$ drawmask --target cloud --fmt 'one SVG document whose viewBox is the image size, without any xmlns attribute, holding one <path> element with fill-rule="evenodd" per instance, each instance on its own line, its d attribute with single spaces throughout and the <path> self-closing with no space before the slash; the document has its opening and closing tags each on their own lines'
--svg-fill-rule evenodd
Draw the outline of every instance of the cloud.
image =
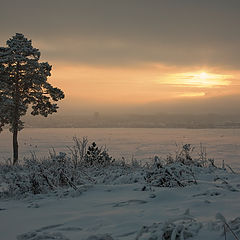
<svg viewBox="0 0 240 240">
<path fill-rule="evenodd" d="M 148 1 L 140 0 L 126 1 L 128 0 L 118 1 L 105 0 L 101 1 L 53 0 L 49 1 L 43 0 L 37 3 L 30 0 L 11 0 L 2 2 L 0 12 L 1 32 L 0 41 L 4 42 L 16 32 L 23 32 L 36 43 L 43 52 L 43 56 L 54 61 L 59 60 L 86 64 L 115 66 L 153 62 L 160 62 L 171 65 L 193 66 L 197 65 L 222 66 L 234 69 L 239 68 L 240 60 L 240 47 L 239 43 L 240 37 L 240 30 L 238 26 L 240 22 L 239 8 L 240 2 L 232 0 L 225 1 L 221 0 L 214 0 L 210 1 L 204 0 L 199 1 L 181 0 L 169 1 L 161 0 L 157 1 L 153 0 Z"/>
</svg>

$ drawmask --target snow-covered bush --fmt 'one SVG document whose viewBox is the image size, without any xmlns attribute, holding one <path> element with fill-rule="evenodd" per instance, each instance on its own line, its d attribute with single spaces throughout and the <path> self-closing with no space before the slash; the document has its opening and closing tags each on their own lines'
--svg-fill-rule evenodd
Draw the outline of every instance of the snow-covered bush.
<svg viewBox="0 0 240 240">
<path fill-rule="evenodd" d="M 136 240 L 183 240 L 195 237 L 198 233 L 201 228 L 202 228 L 202 224 L 197 221 L 190 215 L 188 209 L 184 214 L 175 218 L 162 223 L 154 223 L 153 225 L 149 226 L 144 226 L 139 232 L 136 238 Z"/>
<path fill-rule="evenodd" d="M 183 145 L 182 150 L 177 154 L 175 159 L 169 157 L 162 159 L 156 156 L 153 162 L 143 165 L 135 160 L 130 162 L 123 161 L 123 159 L 119 161 L 115 161 L 109 154 L 105 148 L 103 149 L 94 142 L 89 146 L 87 138 L 79 139 L 74 137 L 74 146 L 69 148 L 70 153 L 57 153 L 53 150 L 48 158 L 40 160 L 33 154 L 31 158 L 27 159 L 21 164 L 14 166 L 7 164 L 0 165 L 0 179 L 4 186 L 4 191 L 0 189 L 0 194 L 10 196 L 46 193 L 57 190 L 61 188 L 71 188 L 77 191 L 78 185 L 87 184 L 95 184 L 99 183 L 110 184 L 124 184 L 139 183 L 144 185 L 143 189 L 151 189 L 152 186 L 157 187 L 183 187 L 192 184 L 197 183 L 197 175 L 203 172 L 209 174 L 216 173 L 218 169 L 211 163 L 207 166 L 204 158 L 193 158 L 191 154 L 193 150 L 190 144 Z M 224 181 L 223 187 L 230 188 L 231 186 Z M 232 187 L 232 191 L 236 188 Z"/>
<path fill-rule="evenodd" d="M 178 162 L 174 162 L 176 163 L 170 163 L 160 167 L 156 167 L 151 170 L 147 171 L 146 176 L 146 180 L 151 186 L 162 187 L 183 187 L 192 183 L 196 183 L 196 182 L 193 171 L 192 171 L 191 167 L 190 167 Z"/>
<path fill-rule="evenodd" d="M 81 140 L 74 138 L 75 145 L 71 148 L 71 154 L 60 152 L 58 155 L 53 149 L 48 158 L 40 160 L 39 161 L 33 153 L 31 158 L 27 159 L 20 165 L 15 166 L 4 164 L 0 165 L 0 180 L 6 184 L 7 184 L 7 191 L 1 192 L 1 195 L 15 196 L 19 195 L 47 193 L 54 190 L 65 187 L 70 187 L 77 190 L 77 185 L 88 183 L 94 183 L 98 182 L 94 178 L 99 176 L 100 173 L 108 175 L 106 171 L 104 172 L 101 170 L 108 166 L 112 166 L 114 160 L 108 153 L 106 149 L 98 148 L 95 142 L 87 148 L 87 141 L 86 137 Z"/>
<path fill-rule="evenodd" d="M 46 193 L 52 190 L 54 190 L 60 187 L 71 187 L 77 189 L 76 184 L 80 184 L 82 183 L 79 177 L 79 173 L 78 173 L 69 159 L 66 154 L 67 153 L 61 153 L 57 154 L 52 154 L 48 159 L 38 160 L 33 157 L 30 159 L 25 159 L 24 164 L 17 168 L 13 166 L 11 170 L 6 174 L 2 175 L 3 180 L 8 184 L 8 192 L 5 194 L 12 195 L 21 195 L 29 193 L 35 194 Z"/>
<path fill-rule="evenodd" d="M 195 148 L 193 145 L 189 144 L 185 144 L 181 146 L 178 146 L 178 148 L 174 157 L 172 155 L 168 155 L 166 159 L 166 162 L 169 163 L 173 163 L 177 162 L 181 163 L 185 165 L 196 166 L 201 167 L 206 166 L 206 162 L 208 161 L 206 155 L 206 150 L 202 145 L 201 143 L 200 148 L 200 152 L 198 158 L 195 157 L 194 159 L 193 154 Z"/>
<path fill-rule="evenodd" d="M 240 218 L 238 217 L 232 220 L 227 221 L 223 215 L 219 213 L 216 214 L 216 220 L 208 222 L 201 222 L 195 218 L 191 215 L 188 208 L 184 214 L 171 218 L 164 222 L 154 223 L 149 226 L 143 226 L 138 233 L 135 240 L 175 240 L 198 239 L 205 239 L 206 235 L 210 237 L 206 239 L 239 239 L 240 235 Z"/>
<path fill-rule="evenodd" d="M 211 159 L 207 159 L 206 155 L 206 151 L 204 147 L 200 144 L 200 152 L 198 157 L 193 158 L 193 152 L 195 148 L 190 144 L 185 144 L 176 151 L 175 157 L 168 155 L 165 159 L 161 159 L 156 155 L 153 162 L 150 166 L 148 163 L 148 170 L 146 170 L 146 182 L 152 186 L 163 187 L 182 187 L 186 186 L 190 184 L 197 184 L 196 175 L 205 170 L 209 170 L 213 171 L 218 168 L 214 165 L 214 160 Z"/>
</svg>

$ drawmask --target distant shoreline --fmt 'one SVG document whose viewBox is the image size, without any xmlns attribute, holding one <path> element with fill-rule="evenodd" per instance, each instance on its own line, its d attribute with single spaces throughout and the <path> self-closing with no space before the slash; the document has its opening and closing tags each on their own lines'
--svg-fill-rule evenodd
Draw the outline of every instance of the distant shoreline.
<svg viewBox="0 0 240 240">
<path fill-rule="evenodd" d="M 222 127 L 218 126 L 214 127 L 140 127 L 124 126 L 120 126 L 122 127 L 114 126 L 109 127 L 105 126 L 99 127 L 90 126 L 92 127 L 86 126 L 85 127 L 83 126 L 80 127 L 76 126 L 70 127 L 66 126 L 56 127 L 52 126 L 46 127 L 39 127 L 41 126 L 35 127 L 35 126 L 33 127 L 26 127 L 24 128 L 33 129 L 39 129 L 37 128 L 44 129 L 69 129 L 79 128 L 88 129 L 86 128 L 93 129 L 240 129 L 240 125 L 239 127 Z M 5 129 L 7 129 L 6 127 Z"/>
<path fill-rule="evenodd" d="M 28 116 L 23 120 L 26 128 L 94 128 L 172 128 L 195 129 L 240 129 L 240 115 L 232 115 L 204 114 L 200 115 L 174 114 L 156 114 L 148 115 L 144 114 L 140 115 L 135 114 L 129 115 L 105 115 L 97 114 L 99 115 L 73 116 L 51 116 L 48 118 L 36 118 Z"/>
</svg>

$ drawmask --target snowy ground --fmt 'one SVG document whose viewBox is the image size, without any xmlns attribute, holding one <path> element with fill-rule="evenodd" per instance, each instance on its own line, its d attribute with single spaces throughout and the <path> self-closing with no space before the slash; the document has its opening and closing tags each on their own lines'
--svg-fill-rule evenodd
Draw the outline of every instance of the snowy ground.
<svg viewBox="0 0 240 240">
<path fill-rule="evenodd" d="M 100 129 L 78 128 L 36 129 L 27 128 L 20 132 L 19 137 L 19 145 L 20 157 L 29 156 L 31 151 L 35 152 L 38 157 L 41 157 L 48 154 L 49 148 L 54 147 L 58 153 L 58 151 L 67 151 L 67 146 L 72 146 L 72 137 L 75 136 L 79 137 L 88 136 L 89 141 L 96 141 L 98 145 L 106 145 L 111 155 L 117 159 L 123 157 L 126 159 L 131 159 L 133 155 L 138 160 L 142 160 L 146 161 L 156 155 L 164 157 L 169 153 L 174 153 L 176 149 L 176 144 L 184 144 L 189 143 L 194 145 L 198 148 L 201 142 L 207 149 L 208 157 L 216 158 L 214 159 L 220 163 L 223 159 L 236 168 L 240 169 L 240 129 L 149 129 L 138 129 L 110 128 Z M 8 130 L 4 130 L 0 135 L 0 161 L 3 161 L 12 156 L 12 141 L 11 136 Z"/>
<path fill-rule="evenodd" d="M 222 220 L 216 219 L 216 214 L 220 213 L 225 217 L 231 228 L 240 238 L 240 192 L 239 157 L 240 130 L 197 130 L 175 129 L 80 129 L 76 130 L 62 129 L 25 129 L 20 138 L 22 150 L 27 151 L 20 154 L 24 155 L 34 147 L 39 155 L 46 153 L 49 146 L 54 146 L 57 151 L 67 149 L 64 147 L 71 144 L 71 139 L 73 135 L 81 136 L 88 135 L 90 142 L 95 141 L 100 145 L 108 144 L 109 153 L 113 153 L 115 157 L 121 153 L 128 159 L 131 155 L 131 151 L 135 152 L 136 159 L 144 160 L 155 155 L 165 156 L 169 153 L 173 153 L 177 149 L 173 142 L 198 144 L 202 141 L 207 147 L 208 157 L 217 157 L 217 164 L 223 159 L 235 169 L 236 174 L 222 170 L 210 171 L 201 171 L 196 174 L 197 183 L 184 187 L 167 188 L 163 187 L 154 187 L 146 184 L 141 168 L 129 168 L 124 172 L 118 165 L 111 168 L 103 168 L 103 173 L 99 170 L 96 176 L 94 171 L 91 176 L 96 177 L 96 185 L 86 181 L 84 185 L 79 185 L 77 191 L 65 188 L 45 194 L 31 195 L 20 199 L 8 198 L 0 198 L 0 240 L 45 240 L 49 239 L 70 240 L 161 240 L 207 239 L 212 240 L 225 239 Z M 9 135 L 6 130 L 0 137 L 1 156 L 10 152 L 8 148 Z M 227 230 L 226 240 L 234 239 L 233 235 Z M 0 183 L 0 193 L 5 186 L 1 181 Z"/>
<path fill-rule="evenodd" d="M 192 239 L 207 239 L 215 240 L 224 239 L 222 224 L 217 221 L 215 217 L 218 212 L 224 215 L 227 221 L 232 220 L 240 216 L 240 176 L 237 174 L 227 174 L 223 173 L 223 175 L 215 174 L 204 174 L 199 177 L 198 184 L 189 186 L 182 188 L 153 188 L 146 191 L 142 191 L 143 183 L 127 184 L 107 184 L 87 185 L 79 187 L 81 194 L 72 195 L 70 190 L 62 192 L 61 196 L 52 193 L 47 195 L 38 195 L 19 200 L 0 200 L 0 227 L 1 239 L 6 240 L 43 240 L 47 239 L 74 240 L 132 240 L 136 239 L 143 240 L 155 240 L 161 239 L 152 237 L 162 231 L 164 223 L 174 227 L 174 224 L 185 224 L 186 229 L 190 225 L 194 234 Z M 237 219 L 234 226 L 236 233 L 240 234 L 240 219 Z M 223 179 L 227 179 L 228 183 L 227 185 L 221 180 L 213 180 L 217 175 Z M 227 232 L 227 240 L 234 239 L 230 232 Z M 143 226 L 150 226 L 152 227 L 142 229 Z M 174 239 L 186 239 L 188 238 L 171 238 Z"/>
</svg>

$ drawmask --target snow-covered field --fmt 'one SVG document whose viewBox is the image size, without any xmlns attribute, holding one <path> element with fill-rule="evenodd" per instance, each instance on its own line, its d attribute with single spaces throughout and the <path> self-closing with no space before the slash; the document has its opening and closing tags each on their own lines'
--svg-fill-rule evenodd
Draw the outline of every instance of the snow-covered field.
<svg viewBox="0 0 240 240">
<path fill-rule="evenodd" d="M 29 152 L 31 151 L 35 152 L 38 157 L 41 157 L 48 154 L 48 150 L 53 147 L 58 151 L 68 152 L 67 147 L 72 145 L 72 137 L 75 136 L 80 137 L 87 136 L 90 142 L 95 141 L 100 146 L 106 145 L 113 157 L 118 159 L 122 157 L 126 159 L 131 159 L 133 155 L 137 160 L 147 160 L 156 155 L 165 157 L 169 153 L 174 153 L 177 148 L 175 144 L 180 144 L 180 145 L 188 143 L 193 144 L 198 148 L 201 142 L 207 149 L 208 157 L 216 158 L 214 159 L 220 163 L 223 159 L 232 166 L 240 169 L 240 129 L 154 129 L 129 129 L 119 128 L 115 129 L 107 128 L 103 129 L 75 128 L 58 128 L 56 129 L 24 129 L 19 135 L 20 157 L 29 156 Z M 0 135 L 0 150 L 1 160 L 11 157 L 12 145 L 11 135 L 8 130 L 4 130 Z"/>
<path fill-rule="evenodd" d="M 216 216 L 219 212 L 224 216 L 236 234 L 240 237 L 240 202 L 240 194 L 239 175 L 229 174 L 228 179 L 230 184 L 226 184 L 221 181 L 214 181 L 213 175 L 209 174 L 201 177 L 197 185 L 192 185 L 182 188 L 153 188 L 146 191 L 142 191 L 142 183 L 122 184 L 108 184 L 86 185 L 79 188 L 82 193 L 72 197 L 66 190 L 60 197 L 53 194 L 43 195 L 38 195 L 21 200 L 0 200 L 0 227 L 1 239 L 6 240 L 46 240 L 50 239 L 69 240 L 170 240 L 182 240 L 186 239 L 205 240 L 224 240 L 224 233 L 223 222 L 219 220 Z M 228 229 L 227 232 L 227 239 L 231 240 L 235 239 Z M 164 232 L 166 238 L 161 238 Z"/>
<path fill-rule="evenodd" d="M 191 171 L 183 172 L 181 165 L 174 165 L 171 169 L 166 165 L 168 172 L 166 176 L 171 176 L 176 183 L 176 178 L 184 183 L 189 176 L 192 182 L 184 187 L 156 187 L 162 180 L 167 181 L 162 174 L 163 167 L 147 168 L 136 165 L 128 167 L 117 165 L 90 169 L 81 176 L 83 180 L 81 185 L 77 185 L 77 190 L 73 188 L 62 188 L 43 194 L 30 195 L 14 198 L 4 197 L 0 198 L 0 240 L 47 240 L 51 239 L 66 240 L 182 240 L 186 239 L 203 240 L 232 240 L 240 237 L 240 176 L 239 172 L 240 130 L 232 129 L 225 130 L 221 129 L 196 130 L 184 129 L 25 129 L 20 136 L 21 156 L 28 155 L 30 150 L 36 153 L 40 157 L 48 153 L 48 148 L 53 147 L 58 151 L 67 151 L 66 146 L 72 146 L 72 136 L 88 136 L 90 142 L 95 141 L 100 145 L 107 145 L 110 153 L 117 158 L 131 158 L 132 154 L 139 160 L 147 160 L 155 155 L 164 156 L 175 151 L 176 147 L 175 143 L 181 144 L 188 143 L 198 145 L 202 142 L 207 148 L 208 157 L 214 157 L 219 165 L 223 159 L 235 169 L 236 173 L 213 167 L 190 167 Z M 0 136 L 0 149 L 3 160 L 11 153 L 11 141 L 10 134 L 5 130 Z M 7 186 L 0 181 L 0 193 Z M 226 221 L 237 238 L 230 231 L 224 221 Z M 8 167 L 1 174 L 8 174 Z M 224 225 L 226 230 L 226 239 L 224 235 Z M 181 175 L 175 175 L 174 170 Z M 184 180 L 184 174 L 189 175 Z M 149 170 L 151 174 L 147 176 Z"/>
</svg>

